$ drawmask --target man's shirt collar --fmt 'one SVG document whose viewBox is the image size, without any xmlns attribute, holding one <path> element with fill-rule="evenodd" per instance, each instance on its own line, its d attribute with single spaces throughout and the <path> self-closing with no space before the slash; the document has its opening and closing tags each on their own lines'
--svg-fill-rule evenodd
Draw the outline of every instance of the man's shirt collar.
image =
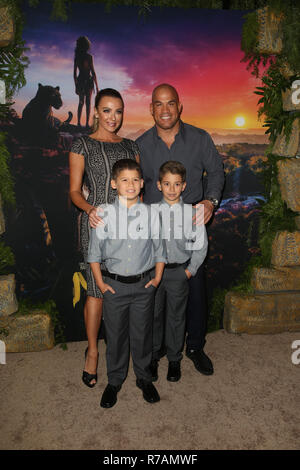
<svg viewBox="0 0 300 470">
<path fill-rule="evenodd" d="M 184 124 L 180 119 L 179 124 L 180 122 L 179 130 L 175 137 L 175 141 L 179 138 L 181 138 L 185 144 L 185 131 Z M 153 134 L 154 142 L 156 143 L 160 140 L 162 140 L 160 136 L 158 134 L 156 125 L 154 125 L 152 129 L 153 129 Z"/>
</svg>

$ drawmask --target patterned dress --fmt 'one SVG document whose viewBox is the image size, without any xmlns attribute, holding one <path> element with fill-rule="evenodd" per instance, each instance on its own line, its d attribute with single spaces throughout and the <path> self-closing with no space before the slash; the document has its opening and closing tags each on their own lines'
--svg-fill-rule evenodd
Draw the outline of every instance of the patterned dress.
<svg viewBox="0 0 300 470">
<path fill-rule="evenodd" d="M 71 148 L 71 152 L 84 156 L 85 164 L 84 183 L 88 190 L 87 202 L 94 206 L 106 203 L 113 203 L 116 196 L 116 190 L 112 189 L 110 184 L 112 167 L 116 161 L 123 159 L 134 159 L 140 153 L 137 144 L 133 141 L 125 138 L 120 142 L 107 142 L 99 141 L 88 136 L 82 136 L 73 142 Z M 84 259 L 86 273 L 87 287 L 87 295 L 98 298 L 103 298 L 102 294 L 95 282 L 90 266 L 86 261 L 88 252 L 90 230 L 91 230 L 87 213 L 83 212 L 81 216 L 80 229 L 80 244 Z"/>
</svg>

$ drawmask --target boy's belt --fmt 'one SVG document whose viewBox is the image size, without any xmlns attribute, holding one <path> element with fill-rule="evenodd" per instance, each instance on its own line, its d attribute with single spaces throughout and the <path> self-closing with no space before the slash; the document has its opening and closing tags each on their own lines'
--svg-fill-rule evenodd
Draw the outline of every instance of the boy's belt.
<svg viewBox="0 0 300 470">
<path fill-rule="evenodd" d="M 187 262 L 183 262 L 185 263 L 171 263 L 165 264 L 165 269 L 169 269 L 176 268 L 182 266 L 186 266 L 187 264 Z"/>
<path fill-rule="evenodd" d="M 144 278 L 151 272 L 153 268 L 150 269 L 145 272 L 137 275 L 131 276 L 124 276 L 116 274 L 111 273 L 107 271 L 102 271 L 102 275 L 113 279 L 123 283 L 136 283 L 143 279 Z"/>
</svg>

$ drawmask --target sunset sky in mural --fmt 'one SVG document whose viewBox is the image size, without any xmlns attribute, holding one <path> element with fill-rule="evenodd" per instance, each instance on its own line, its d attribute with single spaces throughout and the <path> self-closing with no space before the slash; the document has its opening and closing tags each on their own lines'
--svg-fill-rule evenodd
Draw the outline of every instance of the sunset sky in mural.
<svg viewBox="0 0 300 470">
<path fill-rule="evenodd" d="M 60 110 L 54 110 L 54 115 L 65 120 L 69 110 L 74 113 L 72 124 L 76 124 L 78 97 L 74 92 L 73 65 L 75 41 L 81 35 L 87 35 L 92 44 L 91 51 L 100 88 L 111 87 L 118 89 L 123 95 L 125 102 L 124 130 L 131 132 L 149 128 L 153 123 L 149 110 L 151 92 L 154 86 L 162 82 L 172 83 L 178 90 L 183 104 L 183 120 L 208 130 L 237 129 L 261 129 L 262 123 L 257 121 L 257 96 L 252 92 L 261 82 L 254 78 L 241 61 L 243 54 L 240 48 L 240 43 L 244 11 L 230 11 L 197 9 L 153 8 L 151 14 L 144 21 L 137 13 L 138 9 L 131 7 L 114 7 L 108 14 L 101 5 L 73 4 L 69 19 L 66 23 L 59 21 L 49 21 L 50 9 L 48 4 L 26 10 L 27 21 L 23 37 L 30 48 L 28 55 L 31 63 L 26 73 L 27 84 L 16 97 L 15 108 L 20 115 L 25 105 L 36 93 L 38 84 L 59 86 L 64 104 Z M 237 117 L 245 118 L 245 126 L 238 127 L 236 122 Z"/>
</svg>

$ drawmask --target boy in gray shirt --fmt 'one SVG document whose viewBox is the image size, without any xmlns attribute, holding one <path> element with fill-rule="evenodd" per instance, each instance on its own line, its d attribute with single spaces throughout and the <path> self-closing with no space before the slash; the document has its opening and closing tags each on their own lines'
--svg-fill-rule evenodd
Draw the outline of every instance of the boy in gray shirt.
<svg viewBox="0 0 300 470">
<path fill-rule="evenodd" d="M 108 382 L 99 406 L 110 409 L 117 401 L 117 395 L 127 374 L 130 350 L 131 350 L 134 371 L 136 375 L 136 384 L 143 392 L 143 398 L 151 404 L 160 400 L 159 394 L 151 382 L 151 374 L 149 366 L 152 354 L 152 335 L 154 298 L 156 289 L 161 279 L 166 259 L 165 247 L 161 239 L 159 213 L 154 209 L 140 202 L 139 196 L 143 183 L 140 166 L 134 160 L 122 159 L 113 165 L 111 185 L 118 193 L 114 204 L 107 204 L 100 206 L 104 210 L 103 224 L 91 230 L 88 259 L 96 282 L 104 297 L 103 307 L 107 344 L 106 355 Z M 101 270 L 100 263 L 105 263 L 105 271 Z M 153 267 L 156 273 L 153 278 Z"/>
<path fill-rule="evenodd" d="M 179 380 L 181 376 L 180 364 L 185 334 L 185 315 L 189 293 L 188 280 L 195 274 L 206 257 L 208 244 L 204 221 L 200 224 L 194 224 L 196 210 L 190 205 L 182 203 L 181 194 L 186 186 L 186 169 L 179 161 L 167 161 L 160 167 L 159 174 L 158 189 L 163 193 L 163 199 L 158 205 L 162 223 L 162 236 L 166 245 L 167 253 L 167 261 L 161 282 L 156 292 L 155 301 L 153 333 L 153 353 L 150 367 L 153 381 L 157 381 L 158 375 L 157 370 L 165 331 L 165 346 L 169 363 L 167 380 L 174 382 Z"/>
</svg>

